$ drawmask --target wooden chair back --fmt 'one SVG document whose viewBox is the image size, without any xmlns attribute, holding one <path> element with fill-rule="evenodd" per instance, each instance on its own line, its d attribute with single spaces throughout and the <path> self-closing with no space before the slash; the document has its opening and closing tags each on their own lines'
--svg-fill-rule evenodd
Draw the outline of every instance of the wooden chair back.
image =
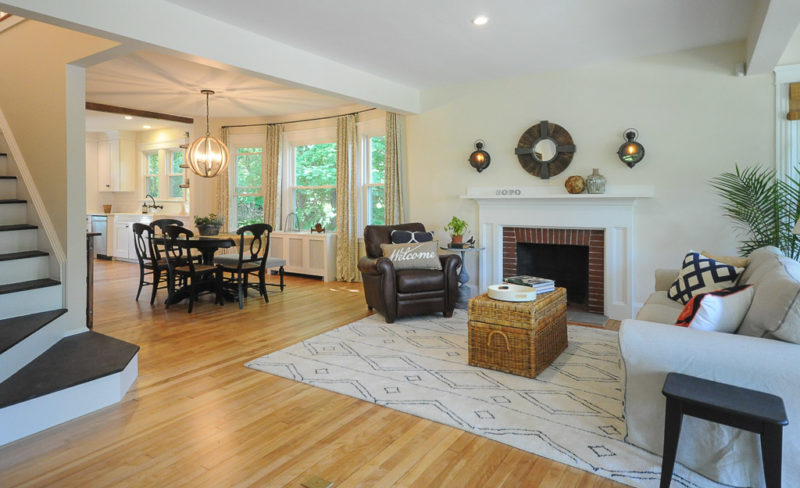
<svg viewBox="0 0 800 488">
<path fill-rule="evenodd" d="M 268 253 L 269 251 L 270 237 L 272 230 L 272 226 L 268 224 L 258 223 L 241 227 L 235 232 L 240 236 L 239 249 L 239 256 L 237 269 L 240 271 L 244 263 L 259 262 L 259 267 L 262 271 L 265 267 Z M 253 237 L 248 240 L 249 235 Z"/>
<path fill-rule="evenodd" d="M 186 240 L 194 236 L 193 232 L 183 227 L 173 225 L 164 227 L 165 236 L 164 247 L 164 255 L 171 270 L 174 271 L 175 267 L 188 266 L 192 275 L 195 271 L 194 266 L 194 260 L 191 254 L 191 249 L 187 246 L 181 246 L 178 241 L 182 239 Z"/>
<path fill-rule="evenodd" d="M 153 235 L 153 229 L 147 225 L 139 223 L 133 223 L 134 244 L 135 250 L 140 266 L 150 265 L 151 266 L 156 266 L 158 259 L 154 248 Z"/>
<path fill-rule="evenodd" d="M 183 227 L 183 222 L 179 220 L 175 219 L 157 219 L 150 223 L 151 230 L 152 229 L 156 235 L 165 235 L 165 231 L 166 227 L 171 226 L 176 226 Z M 162 259 L 164 250 L 163 244 L 154 244 L 155 255 L 157 259 Z"/>
</svg>

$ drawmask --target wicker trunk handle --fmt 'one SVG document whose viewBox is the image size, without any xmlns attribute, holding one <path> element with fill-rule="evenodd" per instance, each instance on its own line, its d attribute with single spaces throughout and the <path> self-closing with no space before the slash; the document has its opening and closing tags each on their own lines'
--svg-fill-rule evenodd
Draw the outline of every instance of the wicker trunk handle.
<svg viewBox="0 0 800 488">
<path fill-rule="evenodd" d="M 505 341 L 506 350 L 510 352 L 510 346 L 508 338 L 504 333 L 500 331 L 494 330 L 489 333 L 487 341 L 489 347 L 492 343 L 492 337 L 496 334 L 500 335 Z"/>
</svg>

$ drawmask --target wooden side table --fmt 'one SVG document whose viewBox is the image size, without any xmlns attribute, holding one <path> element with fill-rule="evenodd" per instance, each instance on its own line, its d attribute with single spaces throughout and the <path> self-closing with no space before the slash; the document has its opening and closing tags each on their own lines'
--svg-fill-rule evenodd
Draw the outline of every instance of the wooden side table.
<svg viewBox="0 0 800 488">
<path fill-rule="evenodd" d="M 666 488 L 670 486 L 679 439 L 683 415 L 687 415 L 760 434 L 763 465 L 767 488 L 781 488 L 782 429 L 788 422 L 783 400 L 778 396 L 677 373 L 668 373 L 662 391 L 667 400 L 664 433 L 664 444 L 660 488 Z"/>
</svg>

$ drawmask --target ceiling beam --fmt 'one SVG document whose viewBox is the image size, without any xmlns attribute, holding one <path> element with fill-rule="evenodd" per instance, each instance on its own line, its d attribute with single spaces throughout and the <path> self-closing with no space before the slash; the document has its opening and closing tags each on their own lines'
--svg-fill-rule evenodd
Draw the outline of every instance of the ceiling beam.
<svg viewBox="0 0 800 488">
<path fill-rule="evenodd" d="M 747 41 L 747 75 L 770 74 L 778 63 L 800 22 L 800 0 L 758 0 L 754 12 Z"/>
<path fill-rule="evenodd" d="M 102 112 L 126 115 L 177 122 L 188 124 L 193 124 L 194 120 L 193 118 L 161 113 L 128 108 L 91 102 L 87 101 L 85 105 L 86 110 L 90 110 Z"/>
</svg>

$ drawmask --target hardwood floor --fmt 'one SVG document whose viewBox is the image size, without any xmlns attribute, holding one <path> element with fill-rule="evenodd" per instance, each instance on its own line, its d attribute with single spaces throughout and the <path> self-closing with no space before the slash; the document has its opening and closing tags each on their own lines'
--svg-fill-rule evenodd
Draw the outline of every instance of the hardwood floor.
<svg viewBox="0 0 800 488">
<path fill-rule="evenodd" d="M 361 285 L 288 277 L 285 292 L 269 286 L 270 304 L 251 293 L 243 311 L 234 304 L 212 305 L 210 296 L 201 298 L 191 315 L 183 303 L 164 310 L 162 290 L 156 306 L 150 306 L 146 297 L 134 302 L 138 273 L 136 265 L 98 260 L 95 270 L 95 330 L 140 345 L 138 380 L 122 402 L 0 448 L 0 486 L 96 487 L 113 486 L 223 487 L 234 486 L 296 487 L 315 474 L 335 483 L 335 487 L 413 486 L 418 487 L 610 487 L 625 486 L 454 428 L 243 367 L 247 361 L 367 316 Z"/>
</svg>

